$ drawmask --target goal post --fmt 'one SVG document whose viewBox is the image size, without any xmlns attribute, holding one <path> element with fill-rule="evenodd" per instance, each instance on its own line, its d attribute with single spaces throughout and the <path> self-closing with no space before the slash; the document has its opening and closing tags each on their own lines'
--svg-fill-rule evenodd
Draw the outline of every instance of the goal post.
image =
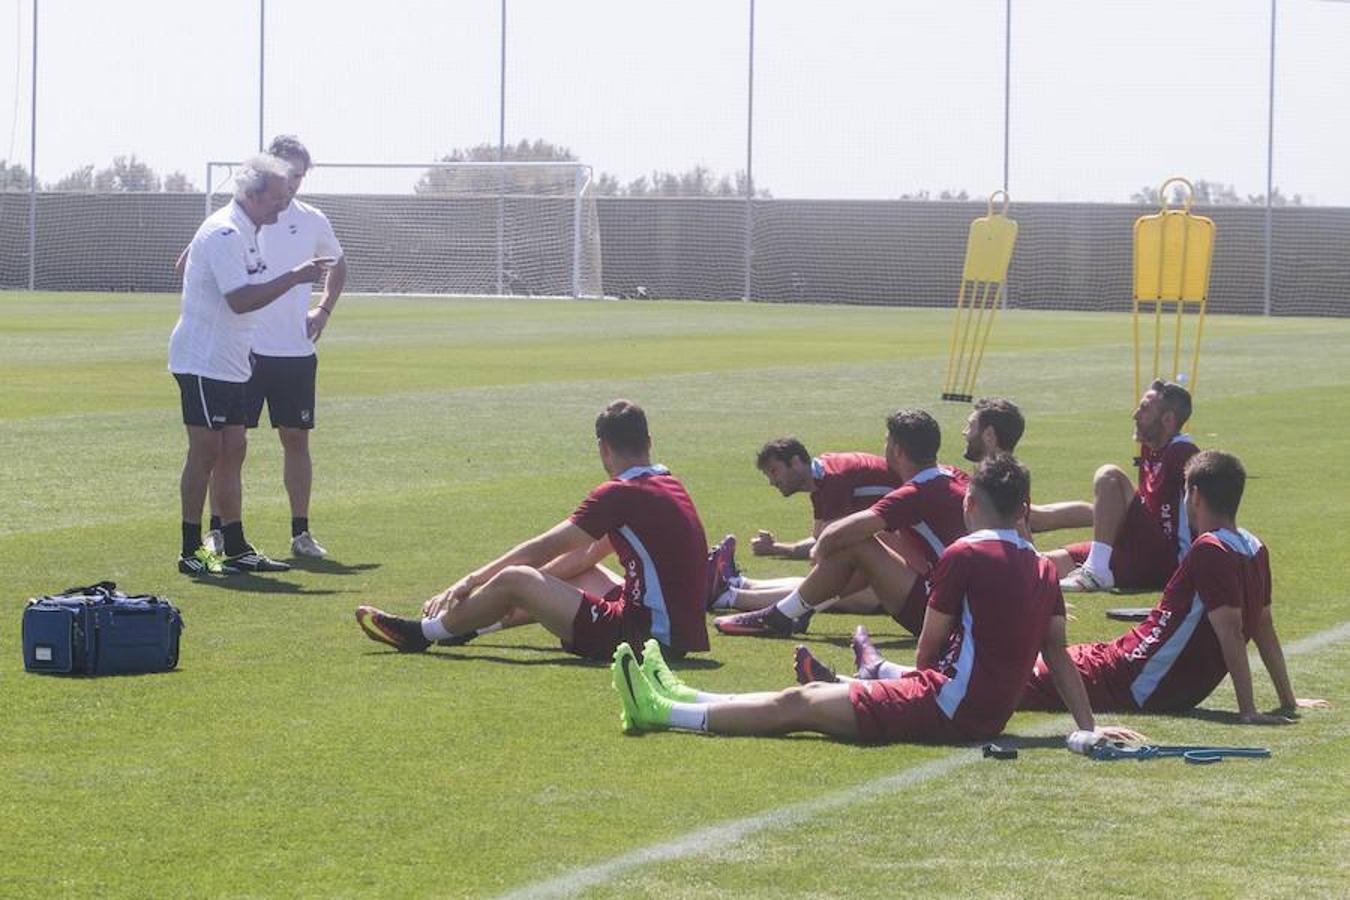
<svg viewBox="0 0 1350 900">
<path fill-rule="evenodd" d="M 368 292 L 462 295 L 555 296 L 589 298 L 603 297 L 600 233 L 592 168 L 579 162 L 431 162 L 425 163 L 323 162 L 312 165 L 299 196 L 326 212 L 352 263 L 348 290 Z M 205 211 L 207 215 L 229 201 L 239 161 L 211 161 L 206 164 Z"/>
</svg>

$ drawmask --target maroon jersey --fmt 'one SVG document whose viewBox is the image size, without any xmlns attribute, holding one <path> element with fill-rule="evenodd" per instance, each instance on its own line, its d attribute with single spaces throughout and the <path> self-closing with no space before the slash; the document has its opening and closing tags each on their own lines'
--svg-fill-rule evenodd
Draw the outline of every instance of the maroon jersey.
<svg viewBox="0 0 1350 900">
<path fill-rule="evenodd" d="M 650 614 L 651 633 L 661 644 L 679 653 L 709 649 L 704 604 L 707 540 L 693 502 L 682 484 L 663 466 L 633 467 L 595 488 L 570 517 L 572 522 L 594 538 L 608 537 L 623 567 L 625 580 L 622 596 L 625 606 L 644 606 Z"/>
<path fill-rule="evenodd" d="M 872 510 L 882 517 L 888 530 L 900 532 L 922 547 L 928 566 L 934 565 L 947 547 L 967 533 L 963 512 L 963 500 L 969 478 L 964 471 L 951 467 L 933 466 L 918 473 L 897 489 L 889 493 L 872 506 Z"/>
<path fill-rule="evenodd" d="M 881 498 L 900 487 L 902 482 L 889 468 L 884 458 L 867 453 L 826 453 L 812 460 L 811 470 L 816 486 L 810 496 L 815 519 L 826 523 L 869 508 Z"/>
<path fill-rule="evenodd" d="M 940 612 L 961 617 L 937 670 L 947 677 L 937 691 L 937 705 L 959 733 L 972 740 L 998 734 L 1011 716 L 1034 667 L 1051 617 L 1066 614 L 1055 566 L 1036 552 L 1035 547 L 1011 530 L 981 530 L 956 540 L 943 554 L 932 575 L 929 605 Z"/>
<path fill-rule="evenodd" d="M 1142 446 L 1138 462 L 1138 496 L 1168 543 L 1170 551 L 1178 562 L 1191 546 L 1192 538 L 1184 504 L 1184 472 L 1186 464 L 1199 450 L 1188 434 L 1177 434 L 1160 450 Z"/>
<path fill-rule="evenodd" d="M 1120 681 L 1128 681 L 1129 694 L 1138 708 L 1162 710 L 1190 709 L 1205 699 L 1228 673 L 1217 636 L 1213 631 L 1206 614 L 1213 609 L 1228 605 L 1242 609 L 1244 635 L 1250 636 L 1255 621 L 1271 600 L 1271 579 L 1268 552 L 1258 539 L 1247 531 L 1222 529 L 1199 536 L 1166 587 L 1159 604 L 1144 621 L 1110 645 L 1122 657 Z"/>
</svg>

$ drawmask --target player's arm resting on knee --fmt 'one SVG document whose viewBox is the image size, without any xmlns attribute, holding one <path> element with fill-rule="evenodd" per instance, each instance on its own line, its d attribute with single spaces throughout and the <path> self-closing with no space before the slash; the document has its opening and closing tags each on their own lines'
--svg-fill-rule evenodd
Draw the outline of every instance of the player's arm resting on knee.
<svg viewBox="0 0 1350 900">
<path fill-rule="evenodd" d="M 608 536 L 599 540 L 593 541 L 587 546 L 564 553 L 551 560 L 540 569 L 545 573 L 566 580 L 597 565 L 614 552 Z"/>
<path fill-rule="evenodd" d="M 887 527 L 881 515 L 869 509 L 858 512 L 833 521 L 823 528 L 811 552 L 811 558 L 828 557 L 870 538 Z"/>
<path fill-rule="evenodd" d="M 1065 501 L 1048 504 L 1031 504 L 1028 520 L 1030 530 L 1034 533 L 1082 527 L 1091 527 L 1093 523 L 1093 509 L 1091 504 L 1081 501 Z"/>
<path fill-rule="evenodd" d="M 335 262 L 331 257 L 317 257 L 302 264 L 270 281 L 257 284 L 247 284 L 224 295 L 226 302 L 235 313 L 241 314 L 257 310 L 269 304 L 295 286 L 311 282 Z"/>
<path fill-rule="evenodd" d="M 765 530 L 759 530 L 751 543 L 751 548 L 754 555 L 788 559 L 806 560 L 810 558 L 811 550 L 815 543 L 815 537 L 805 538 L 793 543 L 785 543 L 777 542 L 772 532 Z"/>
<path fill-rule="evenodd" d="M 471 592 L 484 584 L 499 572 L 510 566 L 519 565 L 542 568 L 555 559 L 577 550 L 584 550 L 597 541 L 592 536 L 568 519 L 518 545 L 495 560 L 463 577 L 450 589 L 448 597 L 451 602 L 457 602 L 467 597 Z"/>
</svg>

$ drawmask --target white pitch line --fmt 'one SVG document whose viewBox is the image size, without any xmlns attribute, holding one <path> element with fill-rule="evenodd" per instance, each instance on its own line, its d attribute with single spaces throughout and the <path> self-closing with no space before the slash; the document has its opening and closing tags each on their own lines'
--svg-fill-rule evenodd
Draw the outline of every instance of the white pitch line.
<svg viewBox="0 0 1350 900">
<path fill-rule="evenodd" d="M 747 838 L 761 831 L 795 824 L 939 777 L 984 758 L 978 749 L 962 749 L 944 757 L 834 793 L 770 810 L 757 815 L 696 830 L 662 843 L 637 849 L 598 864 L 581 868 L 548 880 L 526 885 L 501 896 L 504 900 L 528 900 L 573 896 L 586 889 L 603 884 L 628 871 L 650 864 L 700 855 Z M 1350 638 L 1350 622 L 1343 623 L 1285 646 L 1285 656 L 1301 655 Z M 1056 719 L 1029 730 L 1027 736 L 1043 736 L 1066 732 L 1072 723 L 1067 719 Z"/>
</svg>

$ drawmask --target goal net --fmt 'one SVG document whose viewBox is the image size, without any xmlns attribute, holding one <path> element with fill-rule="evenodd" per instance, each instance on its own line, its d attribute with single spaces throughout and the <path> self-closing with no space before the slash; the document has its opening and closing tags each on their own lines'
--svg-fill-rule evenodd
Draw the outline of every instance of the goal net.
<svg viewBox="0 0 1350 900">
<path fill-rule="evenodd" d="M 512 163 L 315 163 L 301 188 L 300 199 L 320 208 L 329 218 L 349 260 L 348 291 L 390 293 L 602 297 L 601 243 L 591 167 L 576 162 L 516 162 Z M 210 162 L 206 174 L 207 214 L 230 201 L 239 162 Z"/>
</svg>

